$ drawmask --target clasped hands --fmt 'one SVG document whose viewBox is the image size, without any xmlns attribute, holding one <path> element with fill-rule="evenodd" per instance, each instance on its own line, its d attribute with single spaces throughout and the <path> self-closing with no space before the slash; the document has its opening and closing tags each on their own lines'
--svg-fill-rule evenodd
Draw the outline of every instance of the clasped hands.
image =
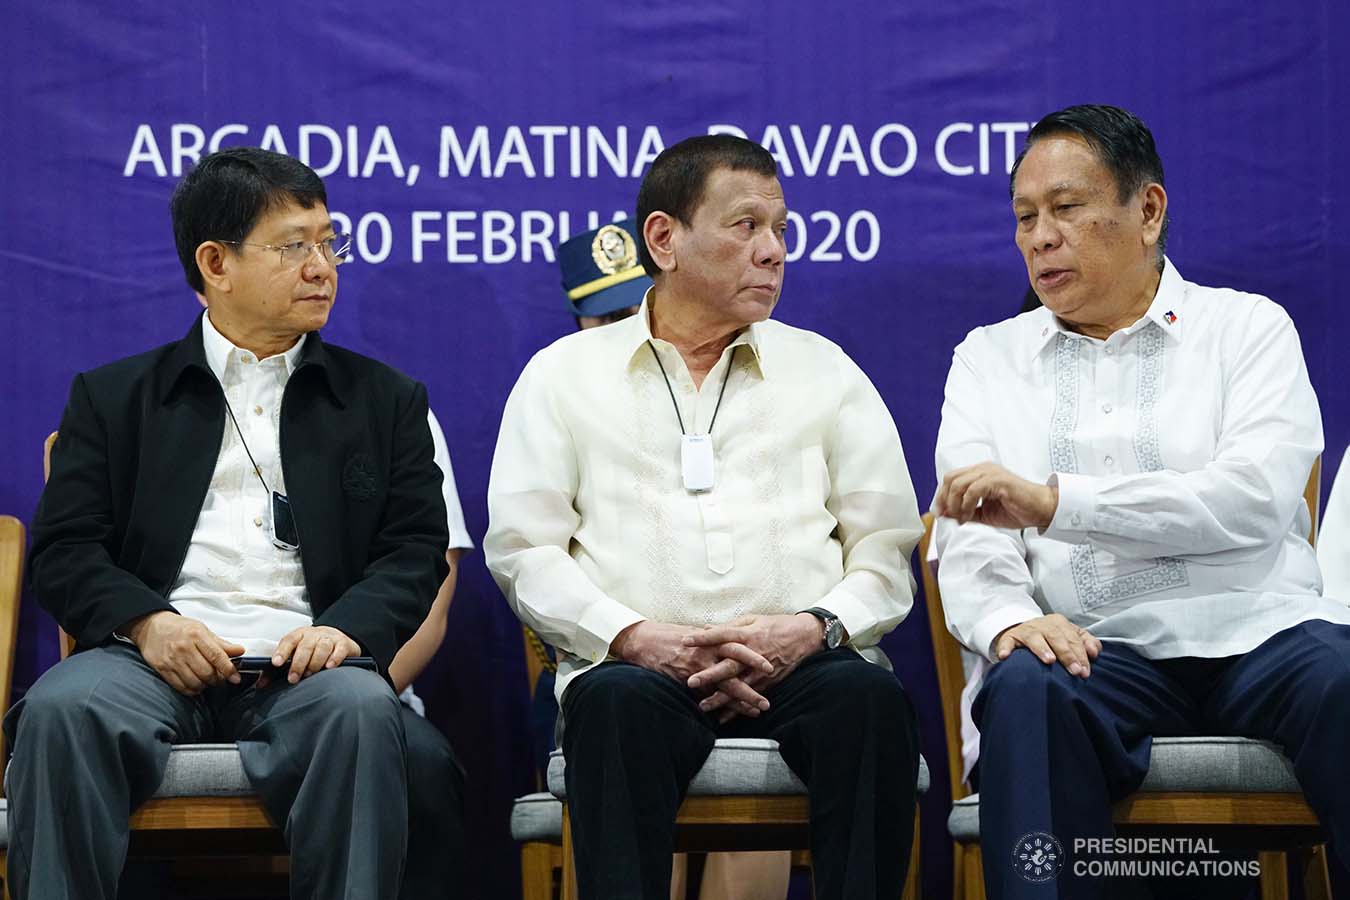
<svg viewBox="0 0 1350 900">
<path fill-rule="evenodd" d="M 611 643 L 611 653 L 621 660 L 662 673 L 704 695 L 699 707 L 725 724 L 738 715 L 754 718 L 769 709 L 770 703 L 761 692 L 784 679 L 807 657 L 821 649 L 823 642 L 823 626 L 819 619 L 807 612 L 794 615 L 748 615 L 724 624 L 698 628 L 643 620 L 625 629 Z"/>
<path fill-rule="evenodd" d="M 219 638 L 202 622 L 168 611 L 160 611 L 134 619 L 122 631 L 137 647 L 146 661 L 175 690 L 189 696 L 198 694 L 210 686 L 226 682 L 237 684 L 242 680 L 230 657 L 244 654 L 245 648 Z M 281 639 L 272 657 L 272 664 L 279 668 L 290 660 L 287 682 L 293 684 L 325 668 L 333 668 L 350 656 L 360 655 L 360 645 L 333 626 L 311 626 L 294 629 Z M 265 672 L 259 679 L 256 687 L 263 688 L 270 682 Z"/>
</svg>

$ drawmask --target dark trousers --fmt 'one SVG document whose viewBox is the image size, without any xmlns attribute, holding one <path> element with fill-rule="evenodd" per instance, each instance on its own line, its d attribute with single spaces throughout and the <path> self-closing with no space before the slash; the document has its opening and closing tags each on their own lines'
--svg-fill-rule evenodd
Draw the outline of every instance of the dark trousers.
<svg viewBox="0 0 1350 900">
<path fill-rule="evenodd" d="M 428 900 L 458 896 L 464 875 L 465 838 L 462 811 L 464 774 L 448 740 L 435 725 L 407 707 L 402 706 L 402 720 L 406 736 L 408 792 L 408 832 L 407 857 L 399 898 L 403 900 Z"/>
<path fill-rule="evenodd" d="M 1350 741 L 1350 627 L 1312 620 L 1280 632 L 1247 654 L 1220 659 L 1148 660 L 1124 645 L 1106 643 L 1086 680 L 1070 676 L 1059 663 L 1047 665 L 1021 648 L 991 669 L 972 710 L 981 734 L 980 825 L 985 880 L 989 900 L 1013 898 L 1098 898 L 1117 892 L 1121 884 L 1073 875 L 1073 839 L 1111 836 L 1111 803 L 1136 790 L 1147 772 L 1153 735 L 1231 735 L 1269 740 L 1282 746 L 1310 803 L 1336 849 L 1350 848 L 1350 783 L 1343 777 Z M 1059 877 L 1035 884 L 1013 870 L 1014 845 L 1030 832 L 1047 832 L 1057 837 L 1066 855 Z"/>
<path fill-rule="evenodd" d="M 667 900 L 669 893 L 675 816 L 689 784 L 719 737 L 767 737 L 778 741 L 783 759 L 809 788 L 811 845 L 816 891 L 819 900 L 893 900 L 900 896 L 910 860 L 919 748 L 915 715 L 907 695 L 891 673 L 846 649 L 815 654 L 765 694 L 772 708 L 757 719 L 738 718 L 722 727 L 698 708 L 700 695 L 662 674 L 626 664 L 608 663 L 587 672 L 569 686 L 563 698 L 565 771 L 580 896 L 585 900 Z"/>
<path fill-rule="evenodd" d="M 128 814 L 150 797 L 162 781 L 172 743 L 237 741 L 244 770 L 273 818 L 282 828 L 291 853 L 291 896 L 297 900 L 367 900 L 396 897 L 405 856 L 408 823 L 404 733 L 398 702 L 388 684 L 374 673 L 350 667 L 323 671 L 292 686 L 280 681 L 260 691 L 248 686 L 220 685 L 195 698 L 176 693 L 129 645 L 117 642 L 77 654 L 47 671 L 5 717 L 5 729 L 15 751 L 8 771 L 9 887 L 15 899 L 113 898 L 128 846 Z"/>
</svg>

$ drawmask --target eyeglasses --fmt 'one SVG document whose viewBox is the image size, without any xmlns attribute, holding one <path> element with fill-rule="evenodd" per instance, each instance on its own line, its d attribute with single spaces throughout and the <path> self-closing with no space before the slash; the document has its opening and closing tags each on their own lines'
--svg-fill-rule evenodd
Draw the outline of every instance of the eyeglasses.
<svg viewBox="0 0 1350 900">
<path fill-rule="evenodd" d="M 296 241 L 281 245 L 221 240 L 219 243 L 241 246 L 251 246 L 278 252 L 281 265 L 287 268 L 298 267 L 308 259 L 313 250 L 317 248 L 324 259 L 336 267 L 347 261 L 347 257 L 351 246 L 351 236 L 347 234 L 340 234 L 314 242 Z"/>
</svg>

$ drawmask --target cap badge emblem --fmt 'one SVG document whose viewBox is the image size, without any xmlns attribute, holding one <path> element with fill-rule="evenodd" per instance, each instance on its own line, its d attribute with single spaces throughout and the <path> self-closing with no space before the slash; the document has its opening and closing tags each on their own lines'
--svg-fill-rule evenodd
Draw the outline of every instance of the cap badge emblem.
<svg viewBox="0 0 1350 900">
<path fill-rule="evenodd" d="M 595 264 L 604 275 L 613 275 L 621 271 L 633 268 L 637 265 L 637 248 L 632 235 L 626 230 L 616 225 L 610 224 L 599 229 L 593 239 L 591 247 L 592 255 Z"/>
</svg>

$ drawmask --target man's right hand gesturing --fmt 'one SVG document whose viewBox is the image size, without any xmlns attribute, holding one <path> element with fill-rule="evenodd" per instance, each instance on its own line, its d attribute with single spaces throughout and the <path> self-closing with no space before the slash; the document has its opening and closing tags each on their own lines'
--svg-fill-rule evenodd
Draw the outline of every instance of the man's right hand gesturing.
<svg viewBox="0 0 1350 900">
<path fill-rule="evenodd" d="M 168 611 L 158 611 L 133 620 L 119 630 L 135 644 L 148 664 L 152 666 L 171 687 L 185 695 L 197 695 L 209 686 L 226 682 L 238 684 L 241 679 L 230 657 L 244 654 L 246 648 L 221 640 L 202 622 Z"/>
</svg>

